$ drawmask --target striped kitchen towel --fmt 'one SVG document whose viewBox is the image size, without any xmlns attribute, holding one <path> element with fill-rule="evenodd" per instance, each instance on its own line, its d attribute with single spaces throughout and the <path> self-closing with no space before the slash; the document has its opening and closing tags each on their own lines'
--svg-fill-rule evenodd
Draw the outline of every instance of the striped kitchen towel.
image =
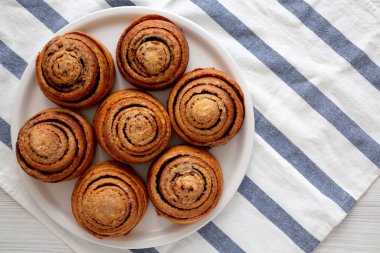
<svg viewBox="0 0 380 253">
<path fill-rule="evenodd" d="M 124 5 L 144 5 L 171 11 L 187 18 L 203 27 L 222 43 L 237 62 L 248 84 L 254 103 L 255 117 L 256 131 L 254 148 L 249 169 L 237 193 L 225 210 L 211 222 L 196 233 L 174 244 L 131 252 L 311 252 L 347 214 L 380 173 L 380 46 L 380 12 L 366 0 L 247 0 L 237 1 L 219 0 L 138 1 L 114 0 L 78 1 L 2 0 L 0 20 L 0 186 L 45 224 L 77 252 L 106 252 L 105 248 L 84 241 L 69 234 L 44 215 L 34 203 L 30 201 L 17 173 L 10 138 L 10 126 L 12 102 L 18 97 L 15 92 L 27 63 L 55 32 L 73 20 L 96 10 Z"/>
</svg>

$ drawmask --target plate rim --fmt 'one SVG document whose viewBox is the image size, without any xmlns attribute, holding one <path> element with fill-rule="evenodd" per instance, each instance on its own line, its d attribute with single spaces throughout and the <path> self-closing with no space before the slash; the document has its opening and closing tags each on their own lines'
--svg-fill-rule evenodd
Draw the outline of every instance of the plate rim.
<svg viewBox="0 0 380 253">
<path fill-rule="evenodd" d="M 243 158 L 246 162 L 246 168 L 242 169 L 239 182 L 234 185 L 231 196 L 226 201 L 223 207 L 211 213 L 200 221 L 197 227 L 163 243 L 153 243 L 154 245 L 130 247 L 106 244 L 104 240 L 98 239 L 94 237 L 91 241 L 89 238 L 83 237 L 71 231 L 65 226 L 55 220 L 44 209 L 37 200 L 36 191 L 30 191 L 29 193 L 36 204 L 50 220 L 62 228 L 70 234 L 88 242 L 106 247 L 120 249 L 138 249 L 150 247 L 156 247 L 173 243 L 190 235 L 197 231 L 213 220 L 218 215 L 222 212 L 231 201 L 237 190 L 243 180 L 250 163 L 254 142 L 254 136 L 255 130 L 253 105 L 246 81 L 242 73 L 234 59 L 222 45 L 209 33 L 203 28 L 191 20 L 173 12 L 161 9 L 142 6 L 122 6 L 99 10 L 85 15 L 71 22 L 52 35 L 48 40 L 60 34 L 74 30 L 80 26 L 88 24 L 102 18 L 109 18 L 113 15 L 118 15 L 130 12 L 146 12 L 141 16 L 151 13 L 167 16 L 176 23 L 184 23 L 197 29 L 191 30 L 207 40 L 211 40 L 219 54 L 224 60 L 228 60 L 229 67 L 231 68 L 233 73 L 240 77 L 239 84 L 243 90 L 245 110 L 245 119 L 252 130 L 252 134 L 247 135 L 248 149 L 242 153 Z M 26 92 L 25 85 L 27 81 L 34 73 L 34 63 L 38 52 L 36 52 L 24 72 L 15 93 L 17 96 L 24 97 Z M 16 147 L 17 136 L 19 129 L 18 125 L 22 126 L 24 124 L 18 122 L 15 115 L 19 114 L 22 110 L 22 103 L 18 103 L 12 108 L 11 131 L 11 139 L 12 147 Z M 17 170 L 20 175 L 25 186 L 30 189 L 35 187 L 27 179 L 29 176 L 24 173 L 17 162 L 15 152 L 13 151 L 14 158 L 17 165 Z"/>
</svg>

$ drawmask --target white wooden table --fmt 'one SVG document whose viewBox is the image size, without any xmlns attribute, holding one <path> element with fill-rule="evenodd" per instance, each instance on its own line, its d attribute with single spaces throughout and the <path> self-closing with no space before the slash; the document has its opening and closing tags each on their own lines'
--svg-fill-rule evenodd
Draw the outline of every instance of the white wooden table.
<svg viewBox="0 0 380 253">
<path fill-rule="evenodd" d="M 326 240 L 322 242 L 315 252 L 320 253 L 334 252 L 335 253 L 350 253 L 355 252 L 366 253 L 370 253 L 380 252 L 380 179 L 378 179 L 364 196 L 360 200 L 344 221 L 337 227 L 333 231 Z M 67 246 L 35 218 L 31 215 L 9 196 L 0 188 L 0 252 L 26 252 L 30 253 L 55 252 L 60 252 L 71 253 L 74 251 Z M 372 0 L 377 5 L 380 9 L 380 0 Z"/>
</svg>

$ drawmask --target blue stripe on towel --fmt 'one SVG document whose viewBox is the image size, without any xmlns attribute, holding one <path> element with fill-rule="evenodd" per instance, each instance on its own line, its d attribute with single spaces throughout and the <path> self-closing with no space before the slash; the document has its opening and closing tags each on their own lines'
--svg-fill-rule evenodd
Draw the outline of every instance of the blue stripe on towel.
<svg viewBox="0 0 380 253">
<path fill-rule="evenodd" d="M 11 49 L 2 41 L 0 39 L 0 64 L 19 79 L 21 79 L 23 73 L 28 63 Z"/>
<path fill-rule="evenodd" d="M 154 248 L 145 248 L 141 249 L 131 249 L 130 251 L 133 253 L 156 253 L 160 252 L 158 251 Z"/>
<path fill-rule="evenodd" d="M 312 8 L 309 4 L 302 0 L 278 0 L 282 5 L 297 17 L 300 21 L 317 35 L 337 53 L 350 63 L 358 72 L 379 90 L 380 90 L 380 68 L 370 59 L 368 55 L 355 45 L 344 35 L 327 20 Z"/>
<path fill-rule="evenodd" d="M 136 5 L 131 1 L 127 0 L 106 0 L 106 1 L 109 5 L 113 7 L 124 6 L 132 6 Z"/>
<path fill-rule="evenodd" d="M 221 230 L 213 223 L 211 222 L 206 225 L 200 229 L 198 231 L 201 236 L 205 239 L 217 250 L 222 253 L 237 253 L 244 252 L 240 247 Z"/>
<path fill-rule="evenodd" d="M 298 94 L 312 107 L 327 120 L 344 136 L 371 161 L 380 168 L 380 145 L 365 132 L 314 85 L 308 80 L 293 66 L 282 56 L 274 50 L 261 39 L 248 27 L 222 5 L 218 2 L 214 0 L 202 1 L 204 0 L 191 0 L 201 8 L 235 39 L 260 60 L 290 87 Z"/>
<path fill-rule="evenodd" d="M 59 13 L 55 11 L 52 7 L 42 0 L 17 0 L 18 4 L 19 3 L 48 28 L 54 33 L 61 29 L 63 27 L 68 24 L 68 21 L 63 18 Z"/>
<path fill-rule="evenodd" d="M 0 117 L 0 141 L 4 143 L 5 145 L 11 149 L 12 149 L 11 138 L 10 129 L 10 125 L 4 120 Z"/>
<path fill-rule="evenodd" d="M 332 200 L 346 212 L 350 211 L 356 202 L 355 199 L 338 185 L 296 146 L 282 133 L 274 126 L 255 108 L 255 128 L 258 135 L 260 136 L 275 150 L 295 168 L 301 174 L 321 192 Z"/>
<path fill-rule="evenodd" d="M 241 185 L 238 190 L 240 194 L 241 194 L 267 218 L 281 230 L 297 245 L 306 252 L 311 252 L 318 246 L 319 242 L 316 238 L 307 231 L 283 209 L 274 201 L 249 178 L 245 176 Z"/>
</svg>

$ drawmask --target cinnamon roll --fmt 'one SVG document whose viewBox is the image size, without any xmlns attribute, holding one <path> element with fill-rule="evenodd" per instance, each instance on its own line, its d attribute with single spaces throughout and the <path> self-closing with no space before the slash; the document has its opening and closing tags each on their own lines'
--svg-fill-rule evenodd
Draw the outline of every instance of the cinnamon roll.
<svg viewBox="0 0 380 253">
<path fill-rule="evenodd" d="M 97 139 L 105 151 L 113 158 L 119 161 L 129 163 L 143 163 L 148 161 L 155 157 L 168 145 L 171 135 L 171 129 L 170 120 L 167 111 L 159 101 L 147 93 L 132 89 L 125 89 L 112 94 L 103 101 L 96 111 L 94 118 L 94 128 Z"/>
<path fill-rule="evenodd" d="M 175 83 L 184 72 L 187 66 L 189 58 L 189 50 L 187 42 L 180 28 L 170 20 L 162 16 L 151 14 L 139 18 L 126 28 L 119 39 L 116 51 L 116 59 L 119 70 L 125 79 L 133 85 L 140 88 L 152 90 L 159 90 L 170 86 Z"/>
<path fill-rule="evenodd" d="M 77 113 L 67 109 L 56 108 L 42 111 L 27 121 L 19 132 L 16 147 L 16 154 L 18 162 L 23 170 L 31 176 L 39 180 L 47 182 L 56 182 L 73 179 L 78 176 L 89 167 L 94 156 L 95 150 L 95 139 L 91 125 L 84 117 Z"/>
<path fill-rule="evenodd" d="M 185 145 L 179 145 L 171 148 L 162 154 L 151 166 L 148 173 L 147 186 L 149 196 L 158 214 L 176 223 L 191 223 L 199 220 L 206 216 L 217 204 L 221 195 L 223 186 L 223 180 L 222 171 L 216 158 L 206 150 Z"/>
<path fill-rule="evenodd" d="M 148 197 L 145 185 L 142 179 L 127 165 L 113 161 L 108 161 L 96 164 L 80 177 L 74 188 L 71 201 L 73 214 L 78 223 L 86 230 L 97 238 L 116 237 L 123 236 L 129 233 L 139 222 L 147 209 L 148 201 Z"/>
<path fill-rule="evenodd" d="M 76 108 L 87 108 L 99 102 L 111 89 L 114 82 L 115 70 L 112 57 L 108 50 L 97 40 L 89 35 L 76 31 L 57 36 L 48 42 L 38 56 L 36 60 L 36 67 L 37 81 L 43 93 L 53 102 L 63 107 Z"/>
<path fill-rule="evenodd" d="M 175 131 L 181 138 L 190 143 L 197 146 L 212 147 L 219 145 L 224 144 L 237 134 L 243 123 L 245 113 L 244 108 L 244 98 L 242 90 L 236 82 L 226 74 L 220 71 L 210 68 L 204 69 L 196 69 L 184 75 L 173 88 L 168 99 L 168 110 L 172 125 Z"/>
</svg>

